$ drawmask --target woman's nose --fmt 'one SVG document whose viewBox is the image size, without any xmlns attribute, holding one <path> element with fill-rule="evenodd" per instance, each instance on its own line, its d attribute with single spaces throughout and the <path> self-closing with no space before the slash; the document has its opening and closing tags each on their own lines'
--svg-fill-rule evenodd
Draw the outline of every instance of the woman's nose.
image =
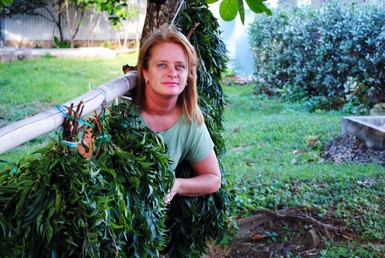
<svg viewBox="0 0 385 258">
<path fill-rule="evenodd" d="M 174 67 L 170 67 L 168 72 L 168 76 L 172 78 L 173 78 L 177 77 L 177 72 L 175 68 Z"/>
</svg>

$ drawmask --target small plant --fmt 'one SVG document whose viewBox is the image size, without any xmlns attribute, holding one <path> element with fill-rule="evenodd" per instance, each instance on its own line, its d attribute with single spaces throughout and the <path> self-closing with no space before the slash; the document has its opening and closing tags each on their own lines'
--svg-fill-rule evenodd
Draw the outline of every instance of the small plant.
<svg viewBox="0 0 385 258">
<path fill-rule="evenodd" d="M 113 49 L 114 47 L 114 46 L 112 41 L 106 41 L 102 43 L 101 42 L 100 47 L 105 48 Z"/>
<path fill-rule="evenodd" d="M 43 55 L 42 58 L 47 59 L 51 59 L 55 58 L 54 54 L 53 56 L 52 53 L 47 53 Z"/>
<path fill-rule="evenodd" d="M 276 242 L 277 240 L 278 234 L 275 232 L 265 231 L 265 234 L 270 238 L 272 242 Z"/>
<path fill-rule="evenodd" d="M 68 42 L 63 42 L 59 40 L 55 35 L 54 38 L 54 48 L 70 48 L 70 44 L 66 43 Z"/>
<path fill-rule="evenodd" d="M 372 80 L 368 80 L 368 83 L 358 82 L 354 77 L 348 77 L 346 83 L 344 84 L 345 100 L 346 103 L 343 108 L 343 111 L 349 113 L 357 115 L 361 115 L 368 114 L 370 106 L 374 105 L 377 100 L 378 103 L 378 92 L 376 92 L 375 88 L 368 86 Z"/>
</svg>

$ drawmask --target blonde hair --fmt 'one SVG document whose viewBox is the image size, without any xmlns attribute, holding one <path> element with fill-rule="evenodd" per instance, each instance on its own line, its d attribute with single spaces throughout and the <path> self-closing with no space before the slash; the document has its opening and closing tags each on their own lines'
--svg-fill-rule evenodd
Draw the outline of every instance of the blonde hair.
<svg viewBox="0 0 385 258">
<path fill-rule="evenodd" d="M 177 103 L 185 120 L 188 121 L 196 121 L 199 125 L 203 123 L 203 116 L 201 111 L 198 106 L 198 97 L 196 81 L 197 77 L 196 67 L 197 65 L 197 56 L 194 48 L 184 35 L 174 29 L 167 27 L 161 27 L 158 31 L 151 35 L 144 41 L 142 43 L 140 48 L 137 67 L 138 77 L 138 82 L 133 95 L 134 103 L 138 106 L 140 110 L 144 109 L 146 105 L 145 90 L 146 83 L 143 74 L 143 70 L 148 68 L 148 63 L 151 58 L 152 50 L 154 47 L 163 43 L 170 42 L 180 45 L 184 50 L 187 56 L 188 62 L 188 73 L 187 84 L 183 92 L 179 95 Z"/>
</svg>

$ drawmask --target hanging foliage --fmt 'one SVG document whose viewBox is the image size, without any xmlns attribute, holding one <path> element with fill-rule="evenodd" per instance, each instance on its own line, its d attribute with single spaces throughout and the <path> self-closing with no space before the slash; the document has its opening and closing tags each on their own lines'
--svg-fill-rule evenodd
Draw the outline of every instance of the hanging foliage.
<svg viewBox="0 0 385 258">
<path fill-rule="evenodd" d="M 198 70 L 198 76 L 199 104 L 205 118 L 205 122 L 215 145 L 215 150 L 219 160 L 225 151 L 224 141 L 222 137 L 223 125 L 224 94 L 220 84 L 222 72 L 226 69 L 227 54 L 225 45 L 221 39 L 217 19 L 213 16 L 204 0 L 190 0 L 186 9 L 181 12 L 176 20 L 176 24 L 189 39 L 196 49 L 199 61 Z M 167 218 L 167 226 L 169 230 L 169 242 L 165 251 L 170 257 L 201 257 L 203 253 L 208 251 L 208 244 L 222 239 L 227 230 L 227 188 L 226 177 L 221 165 L 222 180 L 221 190 L 213 194 L 193 198 L 176 196 L 172 202 Z M 188 178 L 194 175 L 191 167 L 187 162 L 183 162 L 176 170 L 176 177 Z"/>
<path fill-rule="evenodd" d="M 166 243 L 166 231 L 165 222 L 166 210 L 163 200 L 174 179 L 173 175 L 169 170 L 169 160 L 165 152 L 161 138 L 148 129 L 135 127 L 135 117 L 126 114 L 126 105 L 122 104 L 113 108 L 109 116 L 100 115 L 88 122 L 93 125 L 92 136 L 86 122 L 83 126 L 84 130 L 79 130 L 72 125 L 81 121 L 72 117 L 68 117 L 67 129 L 63 131 L 65 138 L 61 137 L 60 141 L 53 141 L 38 151 L 39 155 L 33 159 L 20 161 L 17 167 L 18 173 L 12 177 L 3 173 L 0 183 L 0 257 L 150 257 L 157 256 Z M 94 141 L 94 155 L 88 160 L 75 147 L 80 145 L 88 152 L 90 145 L 81 138 L 83 132 L 88 134 L 87 138 Z M 78 132 L 76 138 L 72 132 Z"/>
<path fill-rule="evenodd" d="M 190 0 L 187 7 L 180 12 L 176 20 L 177 26 L 182 29 L 183 33 L 188 36 L 191 43 L 196 50 L 199 62 L 197 69 L 198 78 L 197 85 L 199 93 L 199 105 L 204 115 L 206 123 L 215 144 L 216 151 L 219 156 L 223 155 L 225 151 L 224 141 L 221 134 L 223 131 L 224 125 L 223 114 L 225 102 L 223 89 L 220 83 L 222 79 L 222 74 L 226 69 L 226 64 L 228 60 L 226 47 L 221 37 L 220 28 L 218 22 L 209 9 L 205 1 L 201 0 Z"/>
<path fill-rule="evenodd" d="M 208 244 L 219 242 L 227 231 L 227 215 L 226 210 L 227 196 L 226 185 L 222 185 L 220 190 L 216 193 L 199 197 L 186 197 L 176 196 L 171 203 L 166 222 L 169 233 L 169 241 L 165 252 L 171 257 L 202 257 L 202 253 L 207 253 L 209 248 Z M 176 177 L 187 178 L 192 177 L 192 168 L 186 161 L 177 168 Z"/>
</svg>

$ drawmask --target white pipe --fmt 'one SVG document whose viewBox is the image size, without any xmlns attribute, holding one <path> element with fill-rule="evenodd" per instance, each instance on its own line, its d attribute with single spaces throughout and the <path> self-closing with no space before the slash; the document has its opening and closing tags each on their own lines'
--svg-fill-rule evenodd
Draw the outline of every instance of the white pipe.
<svg viewBox="0 0 385 258">
<path fill-rule="evenodd" d="M 54 107 L 31 117 L 8 125 L 0 128 L 0 154 L 43 134 L 51 132 L 61 126 L 64 120 L 64 115 L 55 107 Z M 134 71 L 126 74 L 118 78 L 103 84 L 92 90 L 78 97 L 61 105 L 69 107 L 72 102 L 75 106 L 82 100 L 84 107 L 83 114 L 87 114 L 95 110 L 99 109 L 104 101 L 109 102 L 121 96 L 125 95 L 128 91 L 133 89 L 137 84 L 137 73 Z"/>
</svg>

